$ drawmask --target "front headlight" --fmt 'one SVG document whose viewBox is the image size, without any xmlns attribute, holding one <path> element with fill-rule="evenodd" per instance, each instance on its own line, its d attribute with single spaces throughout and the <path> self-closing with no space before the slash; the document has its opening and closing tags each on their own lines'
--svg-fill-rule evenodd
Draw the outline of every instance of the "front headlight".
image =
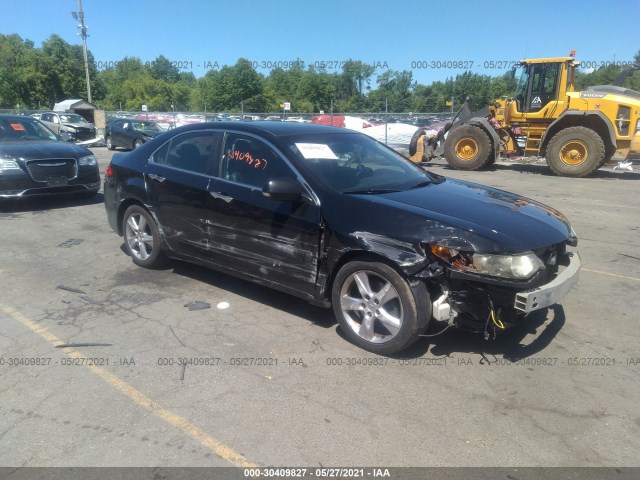
<svg viewBox="0 0 640 480">
<path fill-rule="evenodd" d="M 478 274 L 510 279 L 525 280 L 530 278 L 537 272 L 545 268 L 543 262 L 532 252 L 528 252 L 515 255 L 501 255 L 464 252 L 447 247 L 432 245 L 431 250 L 434 255 L 443 260 L 451 266 L 463 271 Z"/>
<path fill-rule="evenodd" d="M 92 166 L 97 165 L 97 160 L 95 156 L 94 155 L 90 155 L 88 156 L 82 157 L 78 159 L 78 165 L 81 166 Z"/>
<path fill-rule="evenodd" d="M 476 273 L 485 274 L 499 277 L 521 279 L 528 279 L 535 273 L 544 268 L 544 264 L 533 252 L 517 255 L 491 255 L 474 253 L 472 256 Z"/>
<path fill-rule="evenodd" d="M 1 173 L 6 170 L 14 170 L 18 169 L 19 170 L 20 168 L 16 161 L 3 159 L 0 159 L 0 173 Z"/>
</svg>

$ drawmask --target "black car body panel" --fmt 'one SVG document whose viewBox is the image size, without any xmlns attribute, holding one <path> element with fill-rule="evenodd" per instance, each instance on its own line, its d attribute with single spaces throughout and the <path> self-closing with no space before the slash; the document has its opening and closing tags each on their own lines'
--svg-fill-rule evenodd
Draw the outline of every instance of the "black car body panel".
<svg viewBox="0 0 640 480">
<path fill-rule="evenodd" d="M 528 312 L 513 306 L 516 293 L 537 290 L 560 276 L 561 264 L 574 262 L 567 282 L 576 283 L 580 260 L 565 249 L 577 242 L 567 219 L 553 208 L 514 194 L 468 182 L 446 178 L 420 170 L 408 161 L 398 160 L 399 172 L 406 168 L 420 183 L 375 190 L 376 171 L 359 165 L 350 170 L 350 156 L 340 168 L 340 183 L 350 176 L 368 187 L 341 189 L 324 181 L 322 175 L 329 171 L 321 159 L 301 157 L 309 144 L 323 146 L 323 135 L 339 142 L 360 142 L 364 136 L 338 128 L 293 123 L 263 122 L 239 123 L 219 122 L 183 127 L 164 134 L 133 152 L 113 156 L 110 176 L 105 179 L 105 205 L 111 227 L 121 235 L 124 209 L 133 203 L 143 204 L 157 222 L 165 248 L 171 256 L 210 266 L 235 275 L 294 294 L 318 304 L 328 304 L 333 281 L 339 268 L 356 258 L 377 259 L 399 271 L 414 291 L 446 299 L 452 310 L 450 321 L 463 328 L 480 331 L 488 312 L 500 311 L 518 318 Z M 446 247 L 455 253 L 506 256 L 535 255 L 545 266 L 525 278 L 501 278 L 457 267 L 434 254 L 433 246 Z M 248 143 L 257 139 L 275 153 L 304 192 L 297 201 L 278 201 L 264 196 L 265 181 L 283 174 L 269 171 L 260 157 L 238 157 L 230 141 L 241 134 Z M 198 134 L 224 137 L 222 149 L 219 139 L 195 155 L 209 163 L 198 171 L 187 171 L 161 163 L 179 139 Z M 253 166 L 240 177 L 229 174 L 233 161 L 239 158 Z M 406 178 L 392 169 L 380 169 L 379 178 Z M 543 290 L 549 299 L 559 298 L 558 288 Z M 266 171 L 258 185 L 250 179 L 262 170 Z M 342 161 L 332 150 L 327 157 Z M 447 320 L 441 312 L 437 320 Z M 378 144 L 377 149 L 392 151 Z"/>
<path fill-rule="evenodd" d="M 29 117 L 6 115 L 0 115 L 0 161 L 5 167 L 0 166 L 0 197 L 23 197 L 27 196 L 72 193 L 96 193 L 100 186 L 100 177 L 96 159 L 90 151 L 83 147 L 62 141 L 37 120 Z M 43 137 L 37 137 L 36 132 L 42 133 Z"/>
<path fill-rule="evenodd" d="M 119 147 L 131 149 L 135 148 L 136 142 L 145 143 L 151 139 L 163 133 L 156 123 L 154 122 L 132 118 L 118 118 L 108 124 L 105 131 L 105 139 L 110 140 L 111 147 Z"/>
</svg>

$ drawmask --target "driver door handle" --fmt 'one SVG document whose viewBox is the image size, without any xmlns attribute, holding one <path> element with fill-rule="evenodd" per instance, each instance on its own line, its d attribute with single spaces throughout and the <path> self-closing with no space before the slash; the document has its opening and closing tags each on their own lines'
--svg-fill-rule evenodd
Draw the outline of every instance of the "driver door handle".
<svg viewBox="0 0 640 480">
<path fill-rule="evenodd" d="M 161 183 L 165 181 L 165 177 L 160 176 L 155 174 L 148 174 L 148 177 L 157 182 Z"/>
<path fill-rule="evenodd" d="M 233 197 L 224 194 L 219 192 L 209 192 L 211 196 L 215 199 L 219 199 L 225 201 L 226 203 L 230 203 L 233 199 Z"/>
</svg>

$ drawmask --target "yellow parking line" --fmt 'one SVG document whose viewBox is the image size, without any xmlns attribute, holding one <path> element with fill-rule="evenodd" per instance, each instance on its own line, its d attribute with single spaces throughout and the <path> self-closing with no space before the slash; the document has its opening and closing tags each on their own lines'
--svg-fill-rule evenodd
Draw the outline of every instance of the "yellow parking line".
<svg viewBox="0 0 640 480">
<path fill-rule="evenodd" d="M 582 268 L 582 271 L 610 276 L 626 279 L 640 281 L 640 278 L 636 277 L 626 276 L 612 273 L 595 270 L 584 268 Z"/>
<path fill-rule="evenodd" d="M 258 466 L 250 462 L 241 454 L 209 435 L 201 429 L 180 416 L 161 406 L 143 393 L 100 366 L 90 365 L 82 365 L 139 405 L 171 425 L 181 430 L 221 458 L 239 467 L 250 468 Z M 63 341 L 50 332 L 13 308 L 0 303 L 0 308 L 8 315 L 29 329 L 54 346 L 63 345 Z M 60 349 L 71 358 L 83 358 L 85 354 L 68 347 Z"/>
</svg>

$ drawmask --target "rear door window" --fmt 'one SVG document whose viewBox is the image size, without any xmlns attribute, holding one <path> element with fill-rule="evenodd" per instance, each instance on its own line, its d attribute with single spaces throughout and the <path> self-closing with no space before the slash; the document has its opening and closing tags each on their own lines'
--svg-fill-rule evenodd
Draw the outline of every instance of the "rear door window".
<svg viewBox="0 0 640 480">
<path fill-rule="evenodd" d="M 222 133 L 213 131 L 197 131 L 186 133 L 174 138 L 155 151 L 151 158 L 151 162 L 161 165 L 198 174 L 208 174 L 216 170 L 219 153 L 220 144 L 222 139 Z"/>
</svg>

